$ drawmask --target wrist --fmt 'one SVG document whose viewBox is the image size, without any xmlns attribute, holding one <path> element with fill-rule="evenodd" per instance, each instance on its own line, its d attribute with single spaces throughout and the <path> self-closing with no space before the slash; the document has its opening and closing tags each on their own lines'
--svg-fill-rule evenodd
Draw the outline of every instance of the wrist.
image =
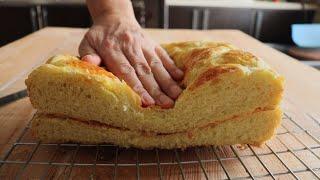
<svg viewBox="0 0 320 180">
<path fill-rule="evenodd" d="M 132 13 L 130 12 L 123 12 L 125 11 L 120 12 L 115 10 L 111 11 L 105 10 L 103 11 L 99 14 L 97 16 L 93 17 L 93 21 L 94 23 L 101 20 L 114 19 L 120 19 L 135 20 L 136 22 L 135 16 L 133 12 Z"/>
<path fill-rule="evenodd" d="M 94 22 L 98 19 L 106 18 L 111 17 L 123 17 L 130 20 L 135 18 L 133 9 L 132 4 L 130 0 L 107 0 L 99 1 L 87 0 L 87 4 L 91 15 Z M 96 2 L 98 3 L 93 3 Z"/>
<path fill-rule="evenodd" d="M 93 19 L 93 23 L 96 25 L 105 25 L 109 26 L 115 24 L 130 24 L 130 25 L 135 27 L 137 26 L 141 27 L 135 18 L 134 14 L 132 15 L 125 14 L 121 13 L 122 14 L 118 13 L 112 12 L 114 13 L 107 12 L 103 12 L 105 13 L 102 13 L 98 16 L 95 17 L 95 19 Z"/>
</svg>

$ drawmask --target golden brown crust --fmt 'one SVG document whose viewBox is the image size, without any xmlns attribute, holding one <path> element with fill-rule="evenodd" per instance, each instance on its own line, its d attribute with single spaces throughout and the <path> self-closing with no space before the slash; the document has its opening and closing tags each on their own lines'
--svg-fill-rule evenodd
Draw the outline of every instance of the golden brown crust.
<svg viewBox="0 0 320 180">
<path fill-rule="evenodd" d="M 104 69 L 100 67 L 89 63 L 84 61 L 80 61 L 74 60 L 76 61 L 67 61 L 66 64 L 70 66 L 84 70 L 89 71 L 90 74 L 101 75 L 106 76 L 110 78 L 118 78 L 112 74 L 113 73 L 107 71 Z"/>
<path fill-rule="evenodd" d="M 194 90 L 204 84 L 208 82 L 209 82 L 213 83 L 218 81 L 219 79 L 218 77 L 223 74 L 226 73 L 232 73 L 237 71 L 239 69 L 235 67 L 228 67 L 218 66 L 216 67 L 210 68 L 200 75 L 196 81 L 189 87 L 189 90 Z"/>
<path fill-rule="evenodd" d="M 201 63 L 202 61 L 200 60 L 204 60 L 210 58 L 210 57 L 212 53 L 212 49 L 210 48 L 203 48 L 201 49 L 195 49 L 191 51 L 190 55 L 186 57 L 185 63 L 185 67 L 186 71 L 190 71 L 194 66 L 196 64 L 200 62 Z"/>
<path fill-rule="evenodd" d="M 230 50 L 222 55 L 220 59 L 219 58 L 218 63 L 225 64 L 239 64 L 250 67 L 256 67 L 258 62 L 258 58 L 252 54 L 251 53 L 240 50 Z"/>
</svg>

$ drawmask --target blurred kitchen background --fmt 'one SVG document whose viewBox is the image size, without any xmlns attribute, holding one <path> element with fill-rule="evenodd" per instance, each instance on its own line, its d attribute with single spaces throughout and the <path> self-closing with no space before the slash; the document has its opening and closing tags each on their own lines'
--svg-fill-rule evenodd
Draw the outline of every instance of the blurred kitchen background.
<svg viewBox="0 0 320 180">
<path fill-rule="evenodd" d="M 266 1 L 258 0 L 132 0 L 137 19 L 142 26 L 148 28 L 166 28 L 203 29 L 238 29 L 273 47 L 310 65 L 320 69 L 320 48 L 316 45 L 310 46 L 300 45 L 298 41 L 304 41 L 304 34 L 300 32 L 300 27 L 296 39 L 292 38 L 292 24 L 315 24 L 320 22 L 320 12 L 319 10 L 320 0 L 270 0 Z M 0 46 L 4 45 L 47 26 L 82 27 L 89 27 L 92 23 L 90 16 L 85 4 L 85 0 L 0 0 Z M 318 37 L 320 40 L 320 27 L 314 26 L 310 29 L 319 32 Z"/>
</svg>

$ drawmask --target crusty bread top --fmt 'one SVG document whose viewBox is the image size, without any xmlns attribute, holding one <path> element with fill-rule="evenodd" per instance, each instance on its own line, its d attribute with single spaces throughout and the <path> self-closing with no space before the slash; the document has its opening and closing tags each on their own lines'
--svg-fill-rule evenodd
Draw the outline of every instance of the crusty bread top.
<svg viewBox="0 0 320 180">
<path fill-rule="evenodd" d="M 199 80 L 190 88 L 194 88 L 217 77 L 223 73 L 235 71 L 240 68 L 244 71 L 255 71 L 261 69 L 273 71 L 274 75 L 278 76 L 278 74 L 271 69 L 266 63 L 257 57 L 250 53 L 237 48 L 230 44 L 222 42 L 191 41 L 190 41 L 185 42 L 179 42 L 167 44 L 162 44 L 162 46 L 172 58 L 177 66 L 184 71 L 185 75 L 182 81 L 185 88 L 194 80 L 197 78 Z M 78 57 L 67 55 L 58 55 L 51 58 L 47 61 L 47 64 L 51 64 L 57 66 L 67 66 L 84 71 L 90 74 L 100 75 L 108 78 L 117 79 L 112 73 L 105 70 L 104 68 L 96 66 L 86 62 L 80 61 Z M 201 77 L 197 75 L 202 74 Z"/>
<path fill-rule="evenodd" d="M 195 41 L 188 41 L 184 42 L 178 42 L 161 45 L 167 52 L 174 61 L 177 67 L 184 71 L 184 77 L 180 84 L 186 89 L 192 91 L 205 84 L 208 82 L 213 82 L 218 81 L 221 75 L 240 71 L 245 74 L 249 74 L 255 71 L 268 71 L 276 77 L 283 80 L 284 79 L 274 71 L 262 60 L 250 53 L 242 50 L 230 44 L 223 42 Z M 80 72 L 83 74 L 94 76 L 98 79 L 107 80 L 115 83 L 114 88 L 118 85 L 124 86 L 130 97 L 137 105 L 141 105 L 141 100 L 137 93 L 136 93 L 127 85 L 125 81 L 121 80 L 112 73 L 101 67 L 80 60 L 78 57 L 69 55 L 56 55 L 49 59 L 44 66 L 51 66 L 52 65 L 60 68 L 64 68 L 68 71 Z"/>
<path fill-rule="evenodd" d="M 98 66 L 95 66 L 87 62 L 81 61 L 78 60 L 80 59 L 74 56 L 66 55 L 56 55 L 58 56 L 54 56 L 51 58 L 45 63 L 50 64 L 57 66 L 68 66 L 72 67 L 76 69 L 79 69 L 83 71 L 86 71 L 91 74 L 101 75 L 114 79 L 117 77 L 112 74 L 112 73 L 107 71 L 103 68 Z"/>
</svg>

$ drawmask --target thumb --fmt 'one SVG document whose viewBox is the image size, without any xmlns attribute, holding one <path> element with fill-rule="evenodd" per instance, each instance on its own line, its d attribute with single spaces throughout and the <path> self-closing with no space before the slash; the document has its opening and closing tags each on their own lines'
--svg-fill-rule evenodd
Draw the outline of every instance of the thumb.
<svg viewBox="0 0 320 180">
<path fill-rule="evenodd" d="M 81 60 L 88 62 L 95 65 L 100 65 L 101 63 L 101 59 L 97 54 L 95 50 L 94 50 L 86 39 L 85 37 L 81 42 L 78 49 Z"/>
</svg>

